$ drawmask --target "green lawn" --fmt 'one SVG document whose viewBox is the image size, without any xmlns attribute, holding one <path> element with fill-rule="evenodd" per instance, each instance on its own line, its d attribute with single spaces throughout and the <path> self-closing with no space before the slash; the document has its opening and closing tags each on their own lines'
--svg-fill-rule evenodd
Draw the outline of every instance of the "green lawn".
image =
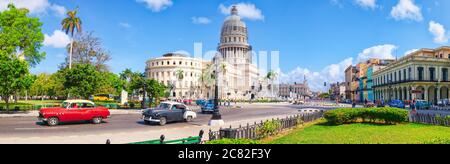
<svg viewBox="0 0 450 164">
<path fill-rule="evenodd" d="M 303 129 L 294 130 L 293 132 L 279 138 L 266 142 L 273 144 L 412 144 L 435 143 L 450 143 L 450 127 L 435 126 L 418 124 L 383 125 L 363 124 L 355 124 L 336 126 L 330 126 L 321 124 L 317 124 Z"/>
</svg>

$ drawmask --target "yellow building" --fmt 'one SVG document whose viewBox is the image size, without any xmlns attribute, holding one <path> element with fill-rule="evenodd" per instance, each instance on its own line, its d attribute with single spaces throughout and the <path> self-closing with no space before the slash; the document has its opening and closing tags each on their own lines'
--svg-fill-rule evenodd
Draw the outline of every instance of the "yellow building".
<svg viewBox="0 0 450 164">
<path fill-rule="evenodd" d="M 375 96 L 378 101 L 384 99 L 385 101 L 397 99 L 400 100 L 412 100 L 416 99 L 425 100 L 436 104 L 438 100 L 449 98 L 450 78 L 449 80 L 450 58 L 450 47 L 446 46 L 435 49 L 422 49 L 412 53 L 392 63 L 386 67 L 374 73 L 374 80 Z"/>
</svg>

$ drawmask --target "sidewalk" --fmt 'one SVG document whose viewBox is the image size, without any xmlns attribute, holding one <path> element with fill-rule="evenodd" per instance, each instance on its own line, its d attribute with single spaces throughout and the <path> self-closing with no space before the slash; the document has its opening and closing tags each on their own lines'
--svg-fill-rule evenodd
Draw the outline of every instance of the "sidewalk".
<svg viewBox="0 0 450 164">
<path fill-rule="evenodd" d="M 221 126 L 211 127 L 207 125 L 193 125 L 188 127 L 182 128 L 175 128 L 158 131 L 159 130 L 141 131 L 122 133 L 108 133 L 87 135 L 61 136 L 35 137 L 23 138 L 14 137 L 10 138 L 0 138 L 0 144 L 105 144 L 107 139 L 111 139 L 110 140 L 112 144 L 124 144 L 133 142 L 137 142 L 156 139 L 159 139 L 161 135 L 165 135 L 166 140 L 171 140 L 189 137 L 190 136 L 198 136 L 200 130 L 204 130 L 203 140 L 208 140 L 209 136 L 208 135 L 209 130 L 218 131 L 221 127 L 226 128 L 231 127 L 239 127 L 239 125 L 246 126 L 248 122 L 250 124 L 262 121 L 269 120 L 273 118 L 284 118 L 292 115 L 279 115 L 275 116 L 260 118 L 253 118 L 239 121 L 229 122 L 225 121 L 225 125 Z"/>
</svg>

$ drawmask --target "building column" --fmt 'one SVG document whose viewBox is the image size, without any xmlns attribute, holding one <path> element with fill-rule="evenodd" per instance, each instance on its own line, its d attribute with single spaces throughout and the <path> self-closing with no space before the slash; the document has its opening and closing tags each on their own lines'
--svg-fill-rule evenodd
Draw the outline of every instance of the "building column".
<svg viewBox="0 0 450 164">
<path fill-rule="evenodd" d="M 439 86 L 435 89 L 437 90 L 435 94 L 436 94 L 437 100 L 435 101 L 439 101 L 441 98 L 441 87 Z"/>
<path fill-rule="evenodd" d="M 425 93 L 424 94 L 424 100 L 429 101 L 429 95 L 428 94 L 429 90 L 428 92 L 429 87 L 425 86 L 427 87 L 424 87 L 425 92 L 424 90 Z"/>
</svg>

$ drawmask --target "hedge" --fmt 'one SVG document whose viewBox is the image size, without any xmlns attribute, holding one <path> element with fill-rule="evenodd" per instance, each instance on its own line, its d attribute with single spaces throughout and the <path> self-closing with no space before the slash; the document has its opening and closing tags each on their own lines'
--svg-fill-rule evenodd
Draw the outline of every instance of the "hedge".
<svg viewBox="0 0 450 164">
<path fill-rule="evenodd" d="M 261 144 L 261 142 L 256 140 L 242 139 L 220 139 L 222 140 L 218 140 L 210 141 L 206 142 L 206 144 Z"/>
<path fill-rule="evenodd" d="M 355 123 L 361 122 L 366 123 L 371 122 L 369 123 L 382 122 L 388 124 L 395 124 L 409 121 L 408 120 L 408 111 L 403 109 L 387 107 L 382 108 L 343 108 L 325 112 L 324 117 L 329 124 L 336 125 Z"/>
</svg>

